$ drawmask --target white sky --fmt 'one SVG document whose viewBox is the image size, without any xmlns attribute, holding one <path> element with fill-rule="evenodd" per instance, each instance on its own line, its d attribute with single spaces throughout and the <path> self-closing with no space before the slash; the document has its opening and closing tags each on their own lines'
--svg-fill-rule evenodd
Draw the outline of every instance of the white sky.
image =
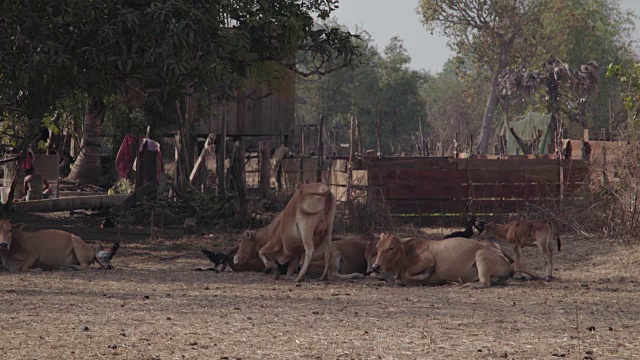
<svg viewBox="0 0 640 360">
<path fill-rule="evenodd" d="M 365 29 L 372 35 L 379 49 L 382 50 L 392 37 L 398 35 L 404 40 L 404 44 L 413 60 L 411 66 L 416 69 L 424 69 L 434 73 L 439 72 L 445 62 L 452 54 L 447 45 L 447 39 L 434 32 L 433 36 L 424 29 L 415 10 L 418 4 L 418 0 L 340 0 L 340 7 L 334 14 L 340 23 L 345 24 L 353 31 L 356 25 Z M 631 9 L 640 14 L 640 0 L 621 0 L 623 9 Z M 636 29 L 633 39 L 637 43 L 640 39 L 640 29 Z"/>
</svg>

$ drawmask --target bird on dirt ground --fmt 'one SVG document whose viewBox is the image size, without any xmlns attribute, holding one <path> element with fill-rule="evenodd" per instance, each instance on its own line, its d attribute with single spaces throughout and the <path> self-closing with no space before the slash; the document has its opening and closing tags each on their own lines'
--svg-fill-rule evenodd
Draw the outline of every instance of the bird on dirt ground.
<svg viewBox="0 0 640 360">
<path fill-rule="evenodd" d="M 470 213 L 466 215 L 465 222 L 465 230 L 463 231 L 456 231 L 449 234 L 445 236 L 445 239 L 449 238 L 458 237 L 463 237 L 468 238 L 472 237 L 474 233 L 473 229 L 476 222 L 476 217 Z"/>
<path fill-rule="evenodd" d="M 102 249 L 96 252 L 95 258 L 99 265 L 108 270 L 114 268 L 110 265 L 111 259 L 115 256 L 120 245 L 119 240 L 113 244 L 111 248 Z"/>
<path fill-rule="evenodd" d="M 219 252 L 213 252 L 202 248 L 202 252 L 209 260 L 211 262 L 216 266 L 205 270 L 212 270 L 218 272 L 219 272 L 218 267 L 220 265 L 225 264 L 230 260 L 228 256 L 226 254 Z M 205 271 L 202 269 L 200 269 L 200 271 Z"/>
</svg>

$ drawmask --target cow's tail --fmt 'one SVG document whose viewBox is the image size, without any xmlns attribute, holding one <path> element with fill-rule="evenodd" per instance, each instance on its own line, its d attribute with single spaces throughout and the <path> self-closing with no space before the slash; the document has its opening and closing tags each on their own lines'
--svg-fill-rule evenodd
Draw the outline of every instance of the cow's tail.
<svg viewBox="0 0 640 360">
<path fill-rule="evenodd" d="M 523 273 L 529 275 L 532 279 L 541 280 L 542 278 L 536 273 L 529 269 L 520 262 L 515 260 L 512 263 L 514 271 Z"/>
<path fill-rule="evenodd" d="M 511 276 L 513 276 L 516 272 L 520 272 L 529 275 L 532 279 L 536 279 L 538 280 L 543 279 L 539 275 L 529 269 L 520 262 L 514 259 L 513 257 L 503 250 L 498 241 L 494 238 L 489 238 L 488 241 L 490 244 L 498 248 L 504 257 L 512 264 L 513 270 Z"/>
<path fill-rule="evenodd" d="M 556 239 L 557 244 L 557 248 L 559 252 L 561 251 L 562 243 L 562 242 L 559 236 L 559 231 L 557 223 L 555 220 L 548 220 L 547 222 L 550 226 L 552 230 L 552 237 L 553 235 Z"/>
</svg>

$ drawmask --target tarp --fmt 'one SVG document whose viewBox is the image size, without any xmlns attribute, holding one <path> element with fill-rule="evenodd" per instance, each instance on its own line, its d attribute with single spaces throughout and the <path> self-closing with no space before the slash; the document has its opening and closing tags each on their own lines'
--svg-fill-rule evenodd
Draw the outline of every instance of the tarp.
<svg viewBox="0 0 640 360">
<path fill-rule="evenodd" d="M 519 137 L 526 143 L 531 143 L 539 138 L 540 140 L 538 148 L 538 154 L 547 154 L 547 146 L 550 140 L 549 128 L 549 124 L 551 120 L 551 114 L 545 114 L 530 112 L 520 118 L 520 120 L 508 123 L 508 126 L 512 128 Z M 505 128 L 507 144 L 507 155 L 521 155 L 522 151 L 508 128 Z"/>
</svg>

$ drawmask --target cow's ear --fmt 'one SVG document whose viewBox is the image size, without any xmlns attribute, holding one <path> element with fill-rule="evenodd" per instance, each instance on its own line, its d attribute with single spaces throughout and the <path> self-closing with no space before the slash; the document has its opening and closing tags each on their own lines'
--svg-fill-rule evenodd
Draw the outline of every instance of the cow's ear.
<svg viewBox="0 0 640 360">
<path fill-rule="evenodd" d="M 20 230 L 24 228 L 25 224 L 23 223 L 15 223 L 17 224 L 12 224 L 12 230 Z"/>
<path fill-rule="evenodd" d="M 246 240 L 251 240 L 255 238 L 255 231 L 251 230 L 247 230 L 246 232 L 245 230 L 244 236 Z"/>
</svg>

